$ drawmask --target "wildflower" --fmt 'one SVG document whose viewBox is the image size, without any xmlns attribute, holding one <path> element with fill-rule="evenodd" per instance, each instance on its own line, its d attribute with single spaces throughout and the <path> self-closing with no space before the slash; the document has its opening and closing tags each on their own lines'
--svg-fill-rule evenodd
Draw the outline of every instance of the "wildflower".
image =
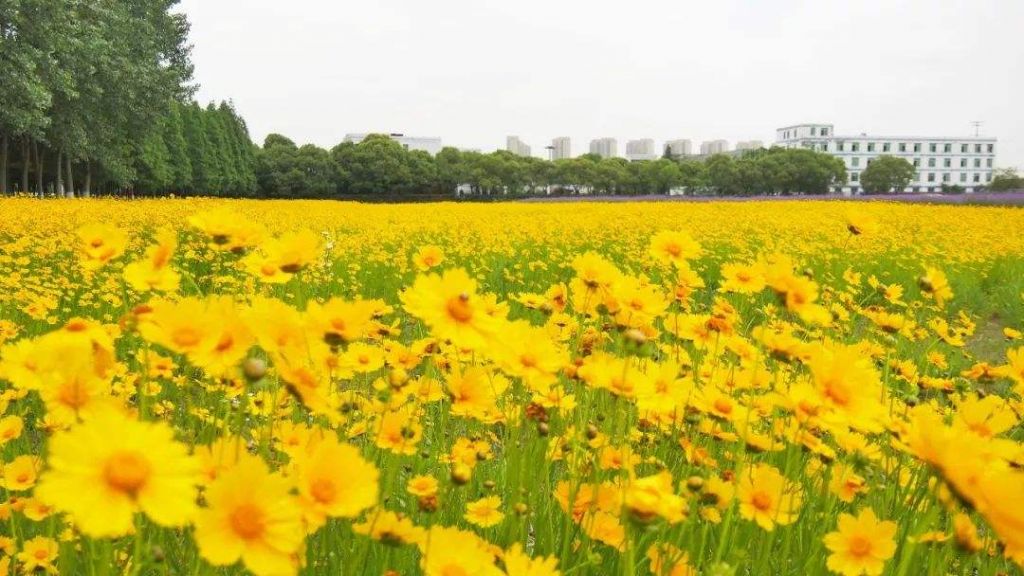
<svg viewBox="0 0 1024 576">
<path fill-rule="evenodd" d="M 424 321 L 438 338 L 447 339 L 460 346 L 475 349 L 484 347 L 498 327 L 497 319 L 486 313 L 486 299 L 477 293 L 477 283 L 462 269 L 446 270 L 443 275 L 432 274 L 418 276 L 412 287 L 400 293 L 400 299 L 408 312 Z"/>
<path fill-rule="evenodd" d="M 427 245 L 420 248 L 413 257 L 413 263 L 420 272 L 425 272 L 441 264 L 445 258 L 443 250 L 439 247 L 435 245 Z"/>
<path fill-rule="evenodd" d="M 531 558 L 523 550 L 521 544 L 516 543 L 505 552 L 503 559 L 506 576 L 560 576 L 561 572 L 557 569 L 558 560 L 555 556 Z"/>
<path fill-rule="evenodd" d="M 740 505 L 740 513 L 743 518 L 754 521 L 767 531 L 772 531 L 776 525 L 788 525 L 796 521 L 802 501 L 802 491 L 798 485 L 788 480 L 775 468 L 767 464 L 756 464 L 740 475 L 737 487 L 737 495 Z"/>
<path fill-rule="evenodd" d="M 944 307 L 945 302 L 953 297 L 953 293 L 945 274 L 939 269 L 929 267 L 925 269 L 925 274 L 920 278 L 918 282 L 924 294 L 932 298 L 940 309 Z"/>
<path fill-rule="evenodd" d="M 319 526 L 329 517 L 353 518 L 366 509 L 377 504 L 379 472 L 373 464 L 364 459 L 355 446 L 339 442 L 335 437 L 327 437 L 306 453 L 298 456 L 296 464 L 296 481 L 299 491 L 299 497 L 313 526 Z"/>
<path fill-rule="evenodd" d="M 125 281 L 135 290 L 141 292 L 153 291 L 170 292 L 177 291 L 180 280 L 180 275 L 170 267 L 170 260 L 177 245 L 176 235 L 173 231 L 165 229 L 156 234 L 157 244 L 147 249 L 145 257 L 141 260 L 126 265 L 123 274 Z"/>
<path fill-rule="evenodd" d="M 16 558 L 24 574 L 30 574 L 40 571 L 50 574 L 58 574 L 57 568 L 53 565 L 59 554 L 59 544 L 54 540 L 44 536 L 36 536 L 23 542 L 22 550 L 17 554 Z"/>
<path fill-rule="evenodd" d="M 9 491 L 23 491 L 31 489 L 35 484 L 41 463 L 38 457 L 30 455 L 22 455 L 13 459 L 12 461 L 2 465 L 2 477 L 3 487 Z"/>
<path fill-rule="evenodd" d="M 675 264 L 698 257 L 701 253 L 700 245 L 690 237 L 687 233 L 679 231 L 660 231 L 652 237 L 649 250 L 650 255 L 659 262 Z"/>
<path fill-rule="evenodd" d="M 374 539 L 391 545 L 412 544 L 421 544 L 427 532 L 421 527 L 417 526 L 408 518 L 394 512 L 386 510 L 379 510 L 369 514 L 366 520 L 352 525 L 353 532 L 369 536 Z"/>
<path fill-rule="evenodd" d="M 24 427 L 24 423 L 21 417 L 12 415 L 0 418 L 0 447 L 8 442 L 16 439 L 20 437 Z"/>
<path fill-rule="evenodd" d="M 241 559 L 247 569 L 258 576 L 293 574 L 297 572 L 297 560 L 295 555 L 305 539 L 301 511 L 286 479 L 269 471 L 265 463 L 257 457 L 248 456 L 242 458 L 237 465 L 223 473 L 207 487 L 205 495 L 207 506 L 198 513 L 195 520 L 195 539 L 201 556 L 214 566 L 229 566 Z"/>
<path fill-rule="evenodd" d="M 856 517 L 849 514 L 841 514 L 839 518 L 838 531 L 831 532 L 824 537 L 825 546 L 831 553 L 827 560 L 827 567 L 833 572 L 847 576 L 874 576 L 882 574 L 886 560 L 892 558 L 896 549 L 895 536 L 897 528 L 896 523 L 889 521 L 879 521 L 872 509 L 866 507 Z"/>
<path fill-rule="evenodd" d="M 407 486 L 407 490 L 410 494 L 421 497 L 425 497 L 436 496 L 438 489 L 438 482 L 433 476 L 425 475 L 418 475 L 409 479 Z"/>
<path fill-rule="evenodd" d="M 488 496 L 472 502 L 467 503 L 464 518 L 472 524 L 485 528 L 497 525 L 504 519 L 504 515 L 500 510 L 502 502 L 499 496 Z"/>
<path fill-rule="evenodd" d="M 502 572 L 494 565 L 495 556 L 488 544 L 473 533 L 449 527 L 433 526 L 419 545 L 422 554 L 420 564 L 425 576 L 450 576 L 459 574 L 485 576 L 501 576 Z"/>
<path fill-rule="evenodd" d="M 94 270 L 121 256 L 124 252 L 128 239 L 127 234 L 115 227 L 103 224 L 90 224 L 80 228 L 77 234 L 79 242 L 78 249 L 82 266 L 88 270 Z"/>
</svg>

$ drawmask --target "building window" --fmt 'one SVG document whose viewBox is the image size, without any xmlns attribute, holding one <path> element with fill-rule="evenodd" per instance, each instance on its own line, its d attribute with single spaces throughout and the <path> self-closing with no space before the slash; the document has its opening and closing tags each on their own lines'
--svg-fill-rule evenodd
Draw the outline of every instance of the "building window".
<svg viewBox="0 0 1024 576">
<path fill-rule="evenodd" d="M 914 158 L 913 161 L 913 166 L 915 167 L 919 167 L 920 165 L 920 158 Z"/>
<path fill-rule="evenodd" d="M 854 152 L 858 152 L 859 150 L 859 143 L 855 142 L 851 144 L 851 151 Z"/>
<path fill-rule="evenodd" d="M 947 172 L 942 175 L 942 178 L 943 182 L 949 182 L 950 180 L 951 174 Z"/>
<path fill-rule="evenodd" d="M 860 164 L 860 158 L 856 157 L 853 157 L 851 161 L 851 165 L 854 167 L 858 167 Z"/>
<path fill-rule="evenodd" d="M 899 152 L 906 152 L 906 144 L 904 143 L 900 143 L 898 147 Z"/>
<path fill-rule="evenodd" d="M 937 145 L 934 143 L 933 143 L 929 145 L 929 148 L 930 152 L 935 153 L 937 152 Z"/>
<path fill-rule="evenodd" d="M 825 127 L 821 128 L 821 136 L 828 136 L 828 128 L 823 128 Z"/>
<path fill-rule="evenodd" d="M 934 182 L 935 180 L 935 173 L 929 173 L 928 176 L 928 182 Z"/>
<path fill-rule="evenodd" d="M 960 183 L 961 182 L 966 182 L 967 178 L 967 174 L 963 172 L 961 172 L 959 176 Z"/>
<path fill-rule="evenodd" d="M 945 143 L 943 149 L 944 153 L 950 153 L 952 150 L 952 145 L 949 143 Z"/>
<path fill-rule="evenodd" d="M 934 158 L 929 158 L 928 161 L 928 167 L 935 167 L 936 163 L 936 159 Z"/>
<path fill-rule="evenodd" d="M 883 143 L 883 147 L 882 151 L 885 152 L 889 152 L 890 150 L 890 143 Z"/>
<path fill-rule="evenodd" d="M 816 134 L 816 128 L 812 126 L 811 128 L 810 126 L 810 134 L 811 136 L 815 136 Z"/>
<path fill-rule="evenodd" d="M 920 172 L 916 172 L 915 175 L 914 180 L 917 181 L 921 181 L 921 174 Z"/>
<path fill-rule="evenodd" d="M 988 158 L 986 161 L 986 164 L 988 168 L 991 168 L 993 165 L 993 160 L 992 158 Z"/>
<path fill-rule="evenodd" d="M 875 144 L 873 143 L 868 143 L 867 146 L 867 152 L 874 152 L 875 150 Z"/>
<path fill-rule="evenodd" d="M 967 159 L 965 158 L 961 158 L 960 161 L 960 167 L 962 168 L 966 168 L 967 166 Z"/>
<path fill-rule="evenodd" d="M 949 158 L 945 158 L 944 161 L 944 167 L 948 168 L 951 167 L 951 159 Z"/>
<path fill-rule="evenodd" d="M 851 181 L 854 182 L 858 182 L 859 180 L 859 173 L 855 172 L 851 173 Z"/>
<path fill-rule="evenodd" d="M 920 152 L 921 150 L 921 146 L 919 143 L 915 143 L 914 145 L 913 143 L 913 152 Z"/>
<path fill-rule="evenodd" d="M 987 182 L 991 182 L 992 178 L 992 174 L 993 173 L 990 172 L 986 173 L 986 180 Z"/>
<path fill-rule="evenodd" d="M 842 152 L 844 151 L 844 142 L 838 142 L 836 143 L 837 151 Z"/>
<path fill-rule="evenodd" d="M 980 168 L 981 166 L 981 159 L 979 158 L 975 158 L 974 161 L 974 167 L 976 168 Z"/>
<path fill-rule="evenodd" d="M 961 147 L 961 153 L 968 153 L 968 145 L 966 144 L 962 144 Z"/>
<path fill-rule="evenodd" d="M 873 158 L 868 158 L 866 161 L 866 165 L 869 166 L 870 166 L 873 160 Z"/>
<path fill-rule="evenodd" d="M 980 173 L 974 173 L 973 178 L 973 182 L 977 183 L 980 182 Z"/>
<path fill-rule="evenodd" d="M 982 149 L 982 148 L 981 144 L 976 144 L 975 147 L 975 153 L 981 153 Z"/>
<path fill-rule="evenodd" d="M 988 144 L 987 147 L 987 152 L 990 153 L 994 153 L 994 144 Z"/>
</svg>

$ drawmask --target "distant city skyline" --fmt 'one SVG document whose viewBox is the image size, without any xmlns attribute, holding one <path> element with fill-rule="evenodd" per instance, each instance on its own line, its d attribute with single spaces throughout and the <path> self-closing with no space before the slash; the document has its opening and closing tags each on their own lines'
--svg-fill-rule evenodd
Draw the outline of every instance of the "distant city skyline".
<svg viewBox="0 0 1024 576">
<path fill-rule="evenodd" d="M 1009 0 L 806 2 L 801 0 L 700 2 L 649 0 L 639 7 L 571 0 L 556 3 L 528 0 L 510 4 L 453 0 L 440 4 L 401 0 L 340 4 L 326 0 L 250 0 L 239 13 L 237 3 L 183 0 L 180 6 L 192 23 L 191 39 L 199 101 L 232 99 L 258 143 L 270 132 L 329 149 L 350 132 L 388 131 L 442 138 L 446 145 L 490 151 L 503 148 L 506 135 L 515 134 L 541 158 L 553 137 L 570 136 L 577 155 L 593 139 L 614 135 L 621 144 L 630 139 L 652 138 L 659 143 L 679 139 L 771 142 L 777 127 L 802 122 L 829 122 L 860 134 L 973 136 L 972 121 L 983 121 L 981 135 L 999 138 L 998 165 L 1024 167 L 1024 110 L 1015 96 L 1024 93 L 1024 46 L 1019 43 L 1019 23 L 1024 21 L 1024 2 Z"/>
</svg>

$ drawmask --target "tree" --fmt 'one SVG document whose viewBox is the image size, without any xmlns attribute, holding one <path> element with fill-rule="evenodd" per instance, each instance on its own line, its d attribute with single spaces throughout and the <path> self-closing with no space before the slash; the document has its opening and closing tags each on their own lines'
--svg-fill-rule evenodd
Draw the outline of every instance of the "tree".
<svg viewBox="0 0 1024 576">
<path fill-rule="evenodd" d="M 904 190 L 914 179 L 916 171 L 912 164 L 904 159 L 892 156 L 883 155 L 873 160 L 860 174 L 860 181 L 865 190 L 870 193 L 887 193 L 891 191 L 898 193 Z"/>
<path fill-rule="evenodd" d="M 988 187 L 992 191 L 1000 192 L 1004 191 L 1024 189 L 1024 177 L 1019 176 L 1015 170 L 1011 168 L 1001 169 L 996 171 Z"/>
</svg>

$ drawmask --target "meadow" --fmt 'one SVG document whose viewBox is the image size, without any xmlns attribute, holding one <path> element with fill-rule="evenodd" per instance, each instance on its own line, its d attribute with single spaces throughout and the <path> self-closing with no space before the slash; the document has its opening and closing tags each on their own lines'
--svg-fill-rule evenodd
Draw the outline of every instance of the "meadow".
<svg viewBox="0 0 1024 576">
<path fill-rule="evenodd" d="M 1024 209 L 841 202 L 482 204 L 372 205 L 318 201 L 0 199 L 0 574 L 370 574 L 396 576 L 650 574 L 658 576 L 1019 574 L 1024 559 Z"/>
</svg>

